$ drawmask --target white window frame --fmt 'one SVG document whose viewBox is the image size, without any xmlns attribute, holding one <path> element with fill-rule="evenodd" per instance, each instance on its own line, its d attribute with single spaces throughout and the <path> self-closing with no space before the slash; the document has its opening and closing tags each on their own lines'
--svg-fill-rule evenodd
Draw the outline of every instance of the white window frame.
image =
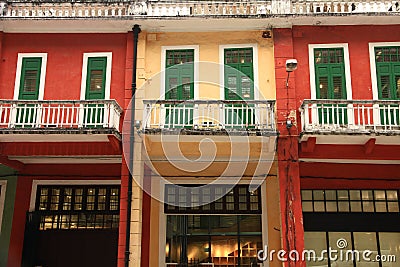
<svg viewBox="0 0 400 267">
<path fill-rule="evenodd" d="M 225 83 L 224 76 L 225 78 L 224 59 L 225 53 L 225 49 L 240 48 L 252 48 L 253 52 L 253 72 L 254 78 L 253 76 L 254 92 L 254 100 L 259 100 L 259 80 L 258 71 L 259 67 L 258 60 L 259 62 L 258 53 L 258 45 L 253 43 L 249 44 L 230 44 L 220 45 L 219 48 L 219 54 L 220 74 L 221 72 L 220 79 L 220 98 L 221 100 L 225 100 L 225 89 L 224 87 Z"/>
<path fill-rule="evenodd" d="M 335 43 L 331 44 L 309 44 L 309 55 L 310 77 L 311 99 L 315 100 L 316 98 L 315 74 L 314 55 L 314 49 L 323 48 L 343 48 L 344 54 L 345 75 L 346 89 L 347 100 L 352 100 L 352 89 L 351 76 L 350 65 L 349 52 L 348 43 Z"/>
<path fill-rule="evenodd" d="M 374 51 L 376 47 L 382 47 L 386 46 L 387 47 L 391 46 L 400 47 L 400 42 L 371 42 L 373 43 L 369 43 L 370 67 L 371 75 L 371 77 L 373 98 L 373 100 L 379 100 L 378 86 L 377 83 L 376 68 L 375 51 Z"/>
<path fill-rule="evenodd" d="M 29 208 L 29 212 L 34 212 L 35 210 L 36 201 L 37 189 L 39 185 L 54 185 L 67 186 L 72 185 L 70 186 L 77 185 L 120 185 L 122 181 L 118 180 L 33 180 L 32 184 L 31 193 L 30 203 Z"/>
<path fill-rule="evenodd" d="M 379 100 L 378 84 L 376 72 L 376 66 L 375 51 L 374 51 L 376 47 L 400 46 L 400 42 L 370 42 L 369 45 L 370 67 L 372 88 L 373 100 Z M 381 118 L 379 105 L 375 104 L 374 106 L 373 104 L 373 116 L 374 124 L 377 125 L 381 125 Z"/>
<path fill-rule="evenodd" d="M 177 46 L 162 46 L 161 49 L 161 69 L 162 75 L 161 79 L 160 98 L 161 100 L 165 100 L 166 72 L 166 52 L 170 50 L 174 50 L 193 49 L 194 51 L 194 96 L 194 100 L 198 100 L 199 98 L 199 45 L 181 45 Z"/>
<path fill-rule="evenodd" d="M 39 89 L 38 100 L 43 100 L 44 96 L 45 82 L 46 77 L 47 57 L 47 53 L 18 53 L 18 55 L 16 73 L 14 91 L 14 95 L 13 99 L 18 101 L 19 96 L 19 92 L 21 80 L 22 63 L 24 58 L 27 58 L 38 57 L 42 58 L 41 67 L 40 79 L 39 84 Z"/>
<path fill-rule="evenodd" d="M 0 235 L 1 233 L 2 227 L 3 215 L 5 202 L 5 198 L 7 185 L 7 180 L 0 180 L 0 214 Z"/>
<path fill-rule="evenodd" d="M 334 43 L 330 44 L 308 44 L 309 52 L 309 61 L 310 75 L 310 79 L 311 99 L 316 100 L 315 70 L 314 59 L 314 49 L 323 48 L 343 48 L 344 63 L 345 69 L 345 76 L 346 96 L 347 96 L 346 100 L 352 100 L 352 87 L 351 76 L 350 63 L 348 43 Z M 350 111 L 352 111 L 351 106 L 353 105 L 348 105 L 347 113 L 348 123 L 350 125 L 352 125 L 354 121 L 354 114 Z M 318 114 L 316 106 L 313 106 L 312 111 L 312 121 L 318 121 Z"/>
<path fill-rule="evenodd" d="M 89 58 L 102 57 L 106 57 L 107 59 L 106 71 L 105 92 L 105 100 L 109 100 L 110 98 L 111 77 L 112 67 L 112 52 L 98 52 L 94 53 L 84 53 L 83 55 L 82 74 L 80 99 L 84 101 L 86 97 L 86 93 L 87 87 L 86 89 L 87 73 L 87 67 Z"/>
</svg>

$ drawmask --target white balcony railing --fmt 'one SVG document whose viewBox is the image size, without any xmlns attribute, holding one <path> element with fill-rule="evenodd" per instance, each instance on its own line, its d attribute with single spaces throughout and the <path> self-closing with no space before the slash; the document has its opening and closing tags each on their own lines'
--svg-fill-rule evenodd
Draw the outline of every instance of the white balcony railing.
<svg viewBox="0 0 400 267">
<path fill-rule="evenodd" d="M 184 101 L 166 100 L 144 100 L 145 110 L 144 115 L 143 126 L 144 130 L 151 129 L 166 129 L 187 128 L 201 130 L 218 130 L 223 129 L 227 130 L 252 129 L 267 131 L 276 131 L 274 109 L 275 101 L 271 100 L 252 100 L 248 101 L 224 100 L 188 100 Z"/>
<path fill-rule="evenodd" d="M 29 128 L 29 129 L 36 128 L 46 129 L 53 128 L 71 129 L 92 128 L 106 128 L 119 130 L 119 123 L 122 110 L 115 100 L 60 100 L 0 100 L 0 129 L 5 128 L 9 129 L 12 128 L 18 129 Z"/>
<path fill-rule="evenodd" d="M 400 133 L 400 101 L 392 100 L 304 100 L 301 109 L 302 128 L 303 132 L 325 132 L 370 133 Z"/>
<path fill-rule="evenodd" d="M 337 1 L 325 0 L 270 0 L 264 1 L 260 0 L 248 1 L 227 0 L 217 1 L 198 1 L 194 0 L 178 1 L 128 1 L 124 0 L 116 1 L 78 1 L 71 3 L 62 0 L 44 1 L 0 1 L 0 17 L 23 18 L 29 18 L 33 17 L 40 18 L 89 18 L 102 17 L 119 18 L 129 16 L 154 17 L 189 16 L 253 16 L 283 14 L 290 14 L 347 13 L 377 13 L 400 12 L 400 6 L 397 1 L 385 0 L 376 1 L 370 0 L 341 0 Z"/>
</svg>

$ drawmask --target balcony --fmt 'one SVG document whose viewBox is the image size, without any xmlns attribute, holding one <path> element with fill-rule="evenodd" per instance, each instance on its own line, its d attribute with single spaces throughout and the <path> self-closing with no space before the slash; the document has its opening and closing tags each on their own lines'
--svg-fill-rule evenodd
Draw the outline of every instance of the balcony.
<svg viewBox="0 0 400 267">
<path fill-rule="evenodd" d="M 291 16 L 291 25 L 314 25 L 316 16 L 321 25 L 348 24 L 370 24 L 372 19 L 378 24 L 399 24 L 394 18 L 400 11 L 400 6 L 397 2 L 388 0 L 374 1 L 365 0 L 343 1 L 313 0 L 272 0 L 262 1 L 258 0 L 250 1 L 227 0 L 219 1 L 197 1 L 193 0 L 181 1 L 129 1 L 125 0 L 83 1 L 47 0 L 34 0 L 30 1 L 14 0 L 12 1 L 0 1 L 0 17 L 4 18 L 2 24 L 5 30 L 37 30 L 37 25 L 48 30 L 61 29 L 69 30 L 78 29 L 82 31 L 81 19 L 89 19 L 85 25 L 86 30 L 98 30 L 99 22 L 103 31 L 130 30 L 131 24 L 127 23 L 127 19 L 140 19 L 142 29 L 146 30 L 161 27 L 165 30 L 185 30 L 189 27 L 193 30 L 209 30 L 211 26 L 216 29 L 227 30 L 243 29 L 250 30 L 260 29 L 260 22 L 253 19 L 268 17 L 270 25 L 274 27 L 288 27 L 286 16 Z M 58 20 L 56 24 L 47 25 L 33 19 Z M 231 21 L 227 24 L 222 18 L 241 17 L 238 21 Z M 187 18 L 201 18 L 193 22 Z M 29 23 L 18 21 L 14 19 L 30 21 Z M 211 23 L 202 18 L 208 17 Z M 356 22 L 353 17 L 357 17 Z"/>
<path fill-rule="evenodd" d="M 136 2 L 120 0 L 121 1 L 77 1 L 53 0 L 44 1 L 40 0 L 24 1 L 19 1 L 18 0 L 3 2 L 0 8 L 2 16 L 9 17 L 29 18 L 30 17 L 63 18 L 98 17 L 116 17 L 136 16 L 159 17 L 186 16 L 252 16 L 286 14 L 301 14 L 342 13 L 380 13 L 397 12 L 400 10 L 400 6 L 389 0 L 375 1 L 356 0 L 352 1 L 303 0 L 283 1 L 264 1 L 256 0 L 247 2 L 239 1 L 149 1 Z"/>
<path fill-rule="evenodd" d="M 147 157 L 157 173 L 168 176 L 213 176 L 264 176 L 268 174 L 275 152 L 275 144 L 277 134 L 275 120 L 275 101 L 269 100 L 236 101 L 218 100 L 189 100 L 185 101 L 165 100 L 144 100 L 144 116 L 142 128 L 140 132 L 145 146 Z"/>
<path fill-rule="evenodd" d="M 319 138 L 319 142 L 323 142 L 329 139 L 333 142 L 344 142 L 347 140 L 358 143 L 365 143 L 368 139 L 372 137 L 376 138 L 377 142 L 399 143 L 398 137 L 400 134 L 400 101 L 396 100 L 304 100 L 300 109 L 301 113 L 302 129 L 302 140 L 306 140 L 311 136 Z"/>
<path fill-rule="evenodd" d="M 0 100 L 0 141 L 4 142 L 27 141 L 32 142 L 67 141 L 76 142 L 107 141 L 110 134 L 120 140 L 119 122 L 122 110 L 115 100 L 10 100 Z"/>
<path fill-rule="evenodd" d="M 243 132 L 250 134 L 256 133 L 258 135 L 267 134 L 275 134 L 276 132 L 274 113 L 275 100 L 251 100 L 247 101 L 233 100 L 187 100 L 183 101 L 171 100 L 144 100 L 145 109 L 143 130 L 147 133 L 156 133 L 163 130 L 163 133 L 173 132 L 185 130 L 189 134 L 218 134 L 222 133 L 239 134 Z"/>
</svg>

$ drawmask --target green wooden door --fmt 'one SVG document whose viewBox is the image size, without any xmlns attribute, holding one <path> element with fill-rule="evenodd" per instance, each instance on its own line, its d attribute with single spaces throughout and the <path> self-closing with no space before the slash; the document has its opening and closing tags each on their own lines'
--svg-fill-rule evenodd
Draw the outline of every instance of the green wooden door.
<svg viewBox="0 0 400 267">
<path fill-rule="evenodd" d="M 39 96 L 40 80 L 41 73 L 42 57 L 28 57 L 22 59 L 22 63 L 20 81 L 18 100 L 38 100 Z M 17 110 L 15 120 L 15 126 L 20 127 L 34 127 L 38 124 L 36 122 L 38 118 L 38 105 L 32 104 L 27 105 L 23 104 L 17 106 Z"/>
<path fill-rule="evenodd" d="M 400 100 L 400 47 L 375 47 L 376 70 L 378 91 L 378 96 L 380 100 Z M 381 106 L 381 123 L 385 125 L 400 125 L 399 105 L 391 105 L 387 106 Z"/>
<path fill-rule="evenodd" d="M 253 57 L 253 48 L 233 48 L 224 50 L 224 77 L 225 99 L 228 100 L 254 100 L 254 80 Z M 243 128 L 241 127 L 252 128 L 255 122 L 254 106 L 248 103 L 243 104 L 236 104 L 230 105 L 228 103 L 225 107 L 226 110 L 225 115 L 225 123 L 226 127 Z"/>
<path fill-rule="evenodd" d="M 182 49 L 180 50 L 168 50 L 166 53 L 165 87 L 166 88 L 165 97 L 166 100 L 190 100 L 194 98 L 194 49 Z M 166 115 L 165 128 L 181 128 L 183 127 L 188 128 L 193 127 L 193 105 L 189 105 L 184 103 L 185 104 L 178 104 L 166 105 Z"/>
<path fill-rule="evenodd" d="M 343 48 L 322 48 L 320 49 L 314 49 L 315 83 L 316 81 L 316 95 L 317 99 L 347 99 L 346 84 L 345 75 L 344 54 Z M 338 125 L 347 124 L 347 114 L 346 105 L 335 105 L 334 107 L 325 104 L 319 108 L 319 123 L 340 124 Z"/>
<path fill-rule="evenodd" d="M 85 98 L 87 100 L 101 100 L 105 99 L 106 67 L 107 69 L 107 57 L 91 57 L 93 58 L 88 58 L 87 67 L 86 87 Z M 88 105 L 85 105 L 84 123 L 85 127 L 102 127 L 102 124 L 104 124 L 104 105 L 92 104 Z"/>
</svg>

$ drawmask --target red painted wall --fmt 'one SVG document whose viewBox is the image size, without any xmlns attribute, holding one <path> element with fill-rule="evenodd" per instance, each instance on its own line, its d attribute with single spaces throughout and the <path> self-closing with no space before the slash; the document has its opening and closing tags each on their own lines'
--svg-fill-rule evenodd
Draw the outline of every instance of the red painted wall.
<svg viewBox="0 0 400 267">
<path fill-rule="evenodd" d="M 59 164 L 50 164 L 48 165 L 40 164 L 34 165 L 26 165 L 23 171 L 18 175 L 18 179 L 16 193 L 16 199 L 14 208 L 13 223 L 8 259 L 8 263 L 7 267 L 20 267 L 24 238 L 24 233 L 26 217 L 26 213 L 29 209 L 32 185 L 33 180 L 88 180 L 119 180 L 121 176 L 121 164 L 106 164 L 102 165 L 96 164 L 84 164 L 80 165 L 76 164 L 63 165 Z"/>
<path fill-rule="evenodd" d="M 55 100 L 61 100 L 80 99 L 80 92 L 82 72 L 83 57 L 83 53 L 94 52 L 112 52 L 111 98 L 116 99 L 121 106 L 123 106 L 125 78 L 125 59 L 127 34 L 37 34 L 15 33 L 4 33 L 3 35 L 0 71 L 0 99 L 12 99 L 13 97 L 18 53 L 48 53 L 47 58 L 47 66 L 45 86 L 44 99 Z"/>
</svg>

